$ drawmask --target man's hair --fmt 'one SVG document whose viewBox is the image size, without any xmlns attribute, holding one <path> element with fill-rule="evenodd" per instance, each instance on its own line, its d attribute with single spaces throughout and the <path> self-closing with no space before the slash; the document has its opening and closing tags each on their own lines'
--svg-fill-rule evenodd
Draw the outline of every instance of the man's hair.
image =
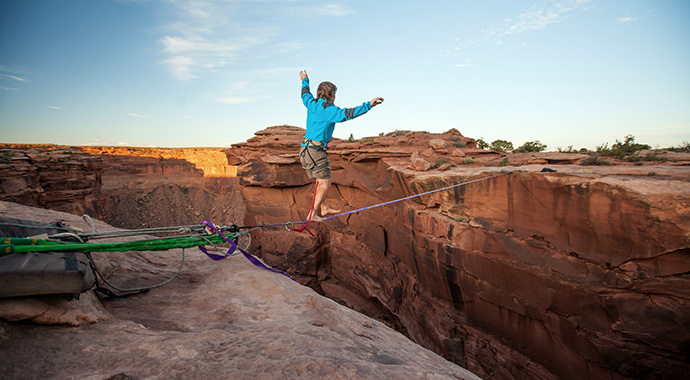
<svg viewBox="0 0 690 380">
<path fill-rule="evenodd" d="M 327 81 L 323 81 L 325 82 L 320 83 L 317 89 L 317 98 L 322 98 L 327 101 L 331 102 L 335 95 L 337 88 L 333 83 Z"/>
</svg>

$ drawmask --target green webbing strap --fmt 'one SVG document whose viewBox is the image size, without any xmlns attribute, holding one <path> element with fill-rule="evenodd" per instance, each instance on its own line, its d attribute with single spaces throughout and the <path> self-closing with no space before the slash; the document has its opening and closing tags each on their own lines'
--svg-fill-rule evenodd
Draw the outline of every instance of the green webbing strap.
<svg viewBox="0 0 690 380">
<path fill-rule="evenodd" d="M 193 236 L 181 237 L 161 238 L 153 240 L 146 240 L 126 242 L 98 243 L 62 242 L 28 238 L 0 238 L 0 252 L 3 254 L 18 253 L 55 251 L 92 252 L 115 252 L 138 251 L 148 251 L 167 250 L 177 248 L 188 248 L 210 244 L 218 244 L 226 242 L 220 235 L 209 235 L 207 236 Z M 230 238 L 236 238 L 232 234 Z"/>
</svg>

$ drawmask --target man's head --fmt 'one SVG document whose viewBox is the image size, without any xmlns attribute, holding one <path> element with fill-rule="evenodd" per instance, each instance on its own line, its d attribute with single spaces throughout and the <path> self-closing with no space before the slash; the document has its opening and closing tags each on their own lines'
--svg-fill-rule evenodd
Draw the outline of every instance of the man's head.
<svg viewBox="0 0 690 380">
<path fill-rule="evenodd" d="M 333 103 L 335 99 L 335 95 L 338 88 L 332 83 L 327 81 L 323 81 L 325 82 L 320 83 L 317 89 L 317 98 L 322 98 L 327 101 Z"/>
</svg>

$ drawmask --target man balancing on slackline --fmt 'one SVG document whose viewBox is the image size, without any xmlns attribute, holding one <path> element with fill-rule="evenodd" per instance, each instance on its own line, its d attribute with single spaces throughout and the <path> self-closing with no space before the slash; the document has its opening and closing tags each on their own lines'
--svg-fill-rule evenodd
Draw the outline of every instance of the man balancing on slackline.
<svg viewBox="0 0 690 380">
<path fill-rule="evenodd" d="M 300 162 L 310 178 L 316 178 L 317 182 L 312 209 L 309 214 L 307 220 L 316 221 L 323 221 L 325 216 L 338 213 L 340 211 L 329 208 L 324 202 L 331 185 L 331 168 L 327 152 L 327 145 L 331 140 L 336 123 L 353 119 L 366 113 L 373 107 L 382 103 L 384 99 L 380 97 L 375 98 L 356 107 L 344 109 L 333 105 L 337 88 L 333 83 L 325 81 L 318 86 L 316 99 L 312 94 L 309 85 L 309 80 L 306 70 L 300 72 L 300 77 L 302 81 L 301 94 L 302 100 L 307 110 L 307 122 L 305 138 L 301 145 Z"/>
</svg>

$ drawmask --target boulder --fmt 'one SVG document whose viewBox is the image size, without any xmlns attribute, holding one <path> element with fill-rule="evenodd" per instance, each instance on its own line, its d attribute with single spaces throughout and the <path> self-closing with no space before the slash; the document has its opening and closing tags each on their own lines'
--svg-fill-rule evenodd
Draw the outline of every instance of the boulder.
<svg viewBox="0 0 690 380">
<path fill-rule="evenodd" d="M 428 146 L 435 150 L 445 149 L 446 147 L 446 141 L 442 139 L 430 139 L 428 144 L 430 145 Z"/>
</svg>

